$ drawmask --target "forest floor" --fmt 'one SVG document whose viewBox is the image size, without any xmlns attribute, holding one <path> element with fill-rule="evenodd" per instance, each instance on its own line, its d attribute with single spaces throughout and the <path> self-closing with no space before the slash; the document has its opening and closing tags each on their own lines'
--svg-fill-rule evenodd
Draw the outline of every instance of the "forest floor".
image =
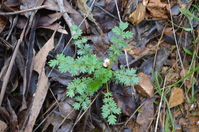
<svg viewBox="0 0 199 132">
<path fill-rule="evenodd" d="M 0 100 L 0 131 L 21 132 L 38 132 L 42 131 L 51 132 L 153 132 L 199 132 L 199 12 L 199 2 L 196 0 L 165 0 L 2 0 L 0 6 Z"/>
</svg>

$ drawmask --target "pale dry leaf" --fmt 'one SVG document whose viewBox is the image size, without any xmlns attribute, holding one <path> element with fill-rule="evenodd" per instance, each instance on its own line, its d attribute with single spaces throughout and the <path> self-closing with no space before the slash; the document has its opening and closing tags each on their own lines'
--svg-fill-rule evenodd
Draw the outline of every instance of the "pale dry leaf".
<svg viewBox="0 0 199 132">
<path fill-rule="evenodd" d="M 136 25 L 140 23 L 140 22 L 144 20 L 146 11 L 146 6 L 148 2 L 149 1 L 144 0 L 143 2 L 138 4 L 136 10 L 134 11 L 129 15 L 128 20 L 129 21 L 133 24 Z"/>
<path fill-rule="evenodd" d="M 150 97 L 150 98 L 154 96 L 154 88 L 151 81 L 149 76 L 143 73 L 139 73 L 138 76 L 140 79 L 140 81 L 138 85 L 135 85 L 135 87 L 136 91 L 142 95 L 142 96 L 146 97 Z"/>
<path fill-rule="evenodd" d="M 7 125 L 4 121 L 0 120 L 0 132 L 5 132 L 8 126 Z"/>
<path fill-rule="evenodd" d="M 184 93 L 182 89 L 183 88 L 174 87 L 171 92 L 171 95 L 169 101 L 169 107 L 172 108 L 177 106 L 183 103 L 184 101 Z"/>
<path fill-rule="evenodd" d="M 55 32 L 50 39 L 47 42 L 40 50 L 37 54 L 34 59 L 34 69 L 39 75 L 38 80 L 37 89 L 35 93 L 31 107 L 29 114 L 29 116 L 26 127 L 25 126 L 25 131 L 28 132 L 32 132 L 32 130 L 38 115 L 39 115 L 40 109 L 41 109 L 47 93 L 49 85 L 48 77 L 45 75 L 45 71 L 44 67 L 46 62 L 46 58 L 50 50 L 51 51 L 54 47 L 54 38 Z"/>
<path fill-rule="evenodd" d="M 38 72 L 39 74 L 42 73 L 44 66 L 46 62 L 46 58 L 50 50 L 51 51 L 54 47 L 54 36 L 55 32 L 52 36 L 40 50 L 37 54 L 34 59 L 34 70 Z"/>
<path fill-rule="evenodd" d="M 39 26 L 36 28 L 40 28 L 49 29 L 54 31 L 58 30 L 56 31 L 64 34 L 68 34 L 68 32 L 64 29 L 66 28 L 62 27 L 59 23 L 55 23 L 50 25 L 44 26 Z"/>
</svg>

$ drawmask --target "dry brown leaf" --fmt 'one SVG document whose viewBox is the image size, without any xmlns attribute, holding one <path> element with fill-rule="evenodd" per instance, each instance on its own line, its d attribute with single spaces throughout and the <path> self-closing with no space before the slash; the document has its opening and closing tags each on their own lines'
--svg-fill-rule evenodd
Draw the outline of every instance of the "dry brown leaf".
<svg viewBox="0 0 199 132">
<path fill-rule="evenodd" d="M 63 13 L 55 13 L 46 15 L 40 17 L 38 24 L 38 26 L 47 26 L 52 24 L 56 21 L 61 18 L 62 14 Z"/>
<path fill-rule="evenodd" d="M 54 47 L 54 38 L 55 32 L 52 36 L 40 50 L 37 54 L 34 59 L 34 70 L 38 72 L 39 74 L 42 73 L 44 67 L 46 62 L 46 58 L 50 50 L 51 51 Z"/>
<path fill-rule="evenodd" d="M 144 101 L 142 106 L 141 109 L 142 112 L 139 113 L 137 117 L 136 121 L 140 126 L 140 132 L 144 132 L 148 127 L 149 123 L 150 125 L 151 120 L 154 116 L 154 110 L 153 99 L 148 99 Z"/>
<path fill-rule="evenodd" d="M 140 23 L 140 22 L 144 20 L 146 11 L 146 6 L 148 2 L 148 0 L 143 0 L 143 2 L 138 4 L 137 7 L 137 9 L 130 14 L 128 18 L 128 22 L 129 20 L 132 24 L 136 25 Z"/>
<path fill-rule="evenodd" d="M 171 108 L 179 105 L 183 103 L 184 101 L 184 94 L 182 89 L 177 87 L 174 87 L 171 92 L 171 95 L 169 101 L 169 107 Z"/>
<path fill-rule="evenodd" d="M 141 132 L 139 131 L 140 125 L 138 123 L 137 124 L 135 120 L 130 120 L 127 125 L 126 127 L 132 131 L 122 131 L 125 132 Z"/>
<path fill-rule="evenodd" d="M 166 4 L 162 2 L 160 1 L 162 0 L 149 0 L 149 2 L 147 6 L 147 10 L 148 10 L 151 16 L 151 17 L 155 18 L 164 19 L 168 18 L 168 13 L 170 12 L 166 9 L 168 9 L 168 4 Z"/>
<path fill-rule="evenodd" d="M 148 44 L 146 48 L 142 50 L 143 49 L 139 47 L 132 49 L 131 47 L 133 46 L 129 45 L 128 46 L 128 47 L 124 49 L 129 53 L 127 54 L 129 54 L 133 57 L 135 58 L 139 58 L 145 55 L 149 54 L 153 54 L 158 50 L 160 49 L 158 45 L 156 45 Z"/>
<path fill-rule="evenodd" d="M 33 127 L 35 123 L 36 119 L 39 114 L 40 110 L 41 109 L 47 93 L 49 85 L 48 78 L 45 74 L 45 70 L 44 67 L 46 62 L 46 58 L 50 50 L 51 51 L 54 47 L 54 38 L 55 32 L 52 36 L 40 50 L 37 54 L 34 59 L 34 70 L 38 72 L 39 75 L 38 80 L 37 89 L 35 93 L 31 108 L 29 114 L 29 116 L 27 124 L 25 128 L 25 132 L 32 132 Z"/>
<path fill-rule="evenodd" d="M 0 34 L 2 32 L 5 27 L 7 23 L 6 17 L 0 15 Z"/>
<path fill-rule="evenodd" d="M 136 91 L 142 95 L 142 96 L 146 97 L 150 97 L 150 98 L 154 96 L 154 88 L 152 84 L 149 76 L 143 73 L 139 73 L 138 76 L 140 79 L 140 81 L 138 85 L 135 85 L 135 87 Z"/>
<path fill-rule="evenodd" d="M 60 114 L 63 118 L 67 117 L 67 119 L 75 120 L 73 119 L 75 119 L 77 115 L 77 111 L 74 111 L 72 105 L 71 107 L 71 103 L 73 103 L 75 102 L 71 99 L 67 99 L 65 100 L 61 102 L 60 102 L 59 106 L 59 110 Z"/>
<path fill-rule="evenodd" d="M 60 13 L 56 13 L 58 14 L 55 14 L 47 16 L 47 17 L 51 17 L 55 16 L 57 18 L 54 18 L 46 20 L 46 18 L 43 18 L 39 20 L 39 25 L 38 23 L 37 28 L 41 28 L 48 29 L 59 32 L 64 34 L 68 34 L 68 33 L 65 28 L 60 25 L 59 23 L 55 23 L 56 20 L 59 19 L 60 16 L 58 16 L 62 14 Z M 16 26 L 21 29 L 23 29 L 24 25 L 24 24 L 27 20 L 27 19 L 23 17 L 19 19 L 17 24 Z M 47 23 L 44 22 L 47 21 Z"/>
</svg>

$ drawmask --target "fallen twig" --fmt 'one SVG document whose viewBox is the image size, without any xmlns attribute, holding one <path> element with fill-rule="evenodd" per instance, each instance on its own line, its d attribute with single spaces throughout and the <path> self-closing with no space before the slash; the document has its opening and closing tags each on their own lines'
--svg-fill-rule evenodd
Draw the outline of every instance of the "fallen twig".
<svg viewBox="0 0 199 132">
<path fill-rule="evenodd" d="M 41 5 L 43 6 L 40 6 L 28 9 L 24 10 L 17 11 L 13 12 L 0 12 L 0 15 L 15 15 L 23 13 L 32 11 L 42 9 L 48 7 L 45 5 Z"/>
<path fill-rule="evenodd" d="M 19 39 L 16 46 L 10 62 L 9 66 L 4 78 L 3 77 L 3 82 L 0 95 L 0 106 L 1 106 L 4 96 L 6 89 L 10 76 L 14 63 L 17 53 L 19 49 L 20 44 L 22 43 L 26 28 L 27 24 L 28 23 L 26 23 L 25 27 L 24 27 Z"/>
</svg>

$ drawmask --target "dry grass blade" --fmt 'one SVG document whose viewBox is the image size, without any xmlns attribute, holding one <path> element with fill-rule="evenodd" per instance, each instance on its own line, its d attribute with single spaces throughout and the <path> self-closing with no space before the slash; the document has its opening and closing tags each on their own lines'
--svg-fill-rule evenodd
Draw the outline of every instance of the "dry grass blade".
<svg viewBox="0 0 199 132">
<path fill-rule="evenodd" d="M 160 113 L 163 101 L 164 92 L 165 88 L 165 85 L 167 80 L 167 76 L 166 76 L 164 81 L 163 90 L 161 96 L 160 105 L 159 103 L 158 112 L 157 119 L 155 125 L 155 130 L 153 131 L 157 132 L 159 119 L 160 117 Z"/>
</svg>

